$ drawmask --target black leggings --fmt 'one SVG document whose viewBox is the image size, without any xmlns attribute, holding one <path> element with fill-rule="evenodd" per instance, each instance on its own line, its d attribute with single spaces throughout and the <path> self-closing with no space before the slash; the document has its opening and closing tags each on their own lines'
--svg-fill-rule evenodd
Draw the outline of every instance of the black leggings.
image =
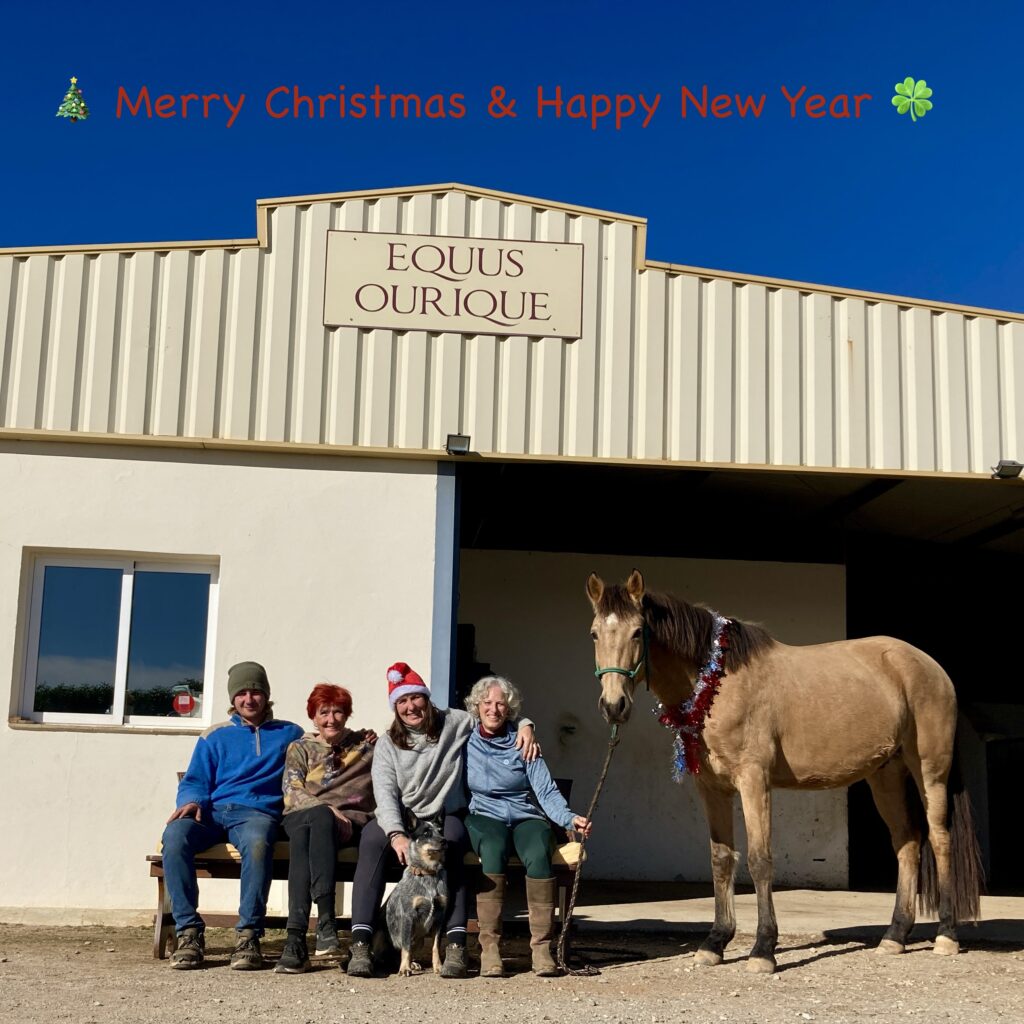
<svg viewBox="0 0 1024 1024">
<path fill-rule="evenodd" d="M 386 866 L 397 864 L 397 858 L 379 824 L 374 819 L 364 827 L 360 841 L 358 860 L 354 877 L 352 903 L 352 929 L 371 929 L 384 891 Z M 458 816 L 445 815 L 444 835 L 448 845 L 445 864 L 449 891 L 449 907 L 445 931 L 465 931 L 467 921 L 466 888 L 464 877 L 464 858 L 469 849 L 469 841 L 463 822 Z"/>
<path fill-rule="evenodd" d="M 334 813 L 325 803 L 286 814 L 283 819 L 283 826 L 290 842 L 288 885 L 289 912 L 287 925 L 288 929 L 301 929 L 304 935 L 308 925 L 312 902 L 318 904 L 329 897 L 333 916 L 338 844 Z"/>
</svg>

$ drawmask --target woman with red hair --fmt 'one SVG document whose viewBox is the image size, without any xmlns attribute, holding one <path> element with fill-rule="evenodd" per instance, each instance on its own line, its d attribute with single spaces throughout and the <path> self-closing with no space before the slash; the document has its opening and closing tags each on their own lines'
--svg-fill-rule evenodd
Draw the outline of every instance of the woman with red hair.
<svg viewBox="0 0 1024 1024">
<path fill-rule="evenodd" d="M 275 972 L 282 973 L 302 973 L 309 965 L 306 932 L 311 906 L 317 903 L 316 956 L 337 954 L 340 950 L 335 922 L 335 873 L 338 847 L 358 844 L 361 828 L 373 817 L 374 803 L 371 776 L 371 765 L 376 734 L 369 730 L 353 731 L 346 727 L 352 712 L 352 696 L 345 688 L 322 682 L 313 688 L 307 702 L 307 713 L 316 729 L 290 745 L 287 751 L 283 780 L 284 808 L 283 826 L 291 843 L 288 884 L 289 908 L 286 943 Z"/>
</svg>

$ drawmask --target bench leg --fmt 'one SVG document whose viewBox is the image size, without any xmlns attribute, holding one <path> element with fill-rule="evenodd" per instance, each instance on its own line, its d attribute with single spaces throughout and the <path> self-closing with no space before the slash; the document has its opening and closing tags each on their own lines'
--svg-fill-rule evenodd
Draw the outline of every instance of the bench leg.
<svg viewBox="0 0 1024 1024">
<path fill-rule="evenodd" d="M 173 943 L 174 937 L 174 931 L 173 924 L 165 924 L 166 904 L 166 892 L 163 876 L 157 876 L 157 902 L 154 920 L 154 938 L 153 957 L 157 959 L 165 959 L 168 951 Z"/>
</svg>

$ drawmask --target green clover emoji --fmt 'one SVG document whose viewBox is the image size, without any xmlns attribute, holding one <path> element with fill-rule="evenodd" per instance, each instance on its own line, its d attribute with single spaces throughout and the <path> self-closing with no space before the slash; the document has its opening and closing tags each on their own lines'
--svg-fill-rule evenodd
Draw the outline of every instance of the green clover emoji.
<svg viewBox="0 0 1024 1024">
<path fill-rule="evenodd" d="M 924 117 L 927 111 L 932 109 L 933 105 L 930 100 L 933 90 L 927 87 L 925 80 L 916 81 L 911 77 L 907 77 L 904 81 L 895 85 L 896 95 L 891 98 L 892 105 L 896 107 L 899 114 L 903 114 L 910 110 L 912 122 L 919 117 Z"/>
</svg>

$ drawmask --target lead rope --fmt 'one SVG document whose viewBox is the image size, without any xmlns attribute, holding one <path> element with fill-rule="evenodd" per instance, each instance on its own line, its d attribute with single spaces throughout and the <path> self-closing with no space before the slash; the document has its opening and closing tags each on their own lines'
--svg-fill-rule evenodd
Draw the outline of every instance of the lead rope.
<svg viewBox="0 0 1024 1024">
<path fill-rule="evenodd" d="M 584 857 L 584 848 L 587 840 L 587 836 L 581 836 L 579 856 L 575 872 L 572 892 L 566 913 L 561 925 L 561 930 L 556 952 L 557 958 L 557 966 L 568 976 L 588 976 L 600 974 L 599 969 L 591 965 L 585 965 L 578 969 L 573 969 L 568 966 L 566 949 L 576 900 Z M 618 733 L 618 724 L 613 724 L 611 730 L 607 753 L 602 771 L 586 815 L 588 821 L 593 821 L 593 814 L 606 779 L 612 755 L 619 742 Z"/>
</svg>

